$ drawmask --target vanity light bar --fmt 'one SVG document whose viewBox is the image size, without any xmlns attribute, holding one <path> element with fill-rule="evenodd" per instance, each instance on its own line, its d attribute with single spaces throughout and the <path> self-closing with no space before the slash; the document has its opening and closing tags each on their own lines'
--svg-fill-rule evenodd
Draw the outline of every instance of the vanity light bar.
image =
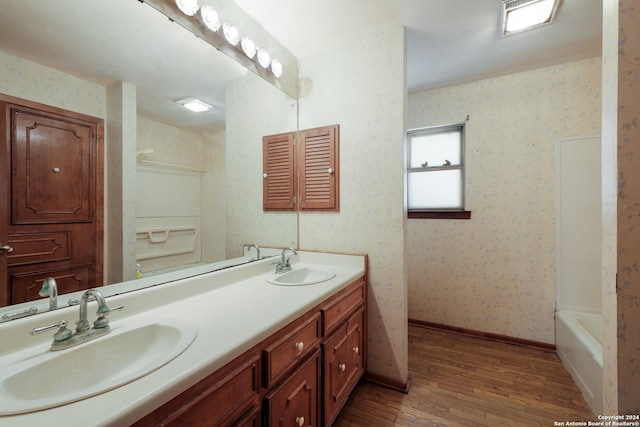
<svg viewBox="0 0 640 427">
<path fill-rule="evenodd" d="M 195 15 L 199 12 L 200 19 L 209 31 L 217 32 L 222 27 L 222 33 L 227 43 L 236 48 L 242 51 L 245 56 L 250 59 L 256 58 L 260 66 L 266 70 L 271 70 L 272 74 L 277 78 L 281 77 L 283 73 L 283 67 L 280 61 L 276 59 L 272 59 L 270 53 L 262 48 L 258 48 L 253 40 L 246 36 L 241 37 L 238 28 L 229 23 L 221 24 L 219 15 L 211 5 L 203 5 L 201 8 L 197 0 L 175 0 L 175 4 L 181 12 L 187 16 L 191 17 Z"/>
</svg>

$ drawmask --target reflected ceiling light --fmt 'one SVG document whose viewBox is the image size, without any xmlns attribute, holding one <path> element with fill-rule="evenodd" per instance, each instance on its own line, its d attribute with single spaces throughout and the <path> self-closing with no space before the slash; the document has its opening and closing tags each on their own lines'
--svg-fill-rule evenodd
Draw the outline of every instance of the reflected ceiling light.
<svg viewBox="0 0 640 427">
<path fill-rule="evenodd" d="M 261 48 L 257 50 L 257 58 L 259 63 L 263 68 L 267 68 L 269 65 L 271 61 L 271 57 L 269 53 L 265 50 Z"/>
<path fill-rule="evenodd" d="M 248 37 L 244 36 L 240 41 L 241 47 L 246 56 L 251 59 L 252 58 L 256 55 L 256 51 L 257 49 L 254 41 Z"/>
<path fill-rule="evenodd" d="M 189 98 L 181 100 L 175 102 L 182 105 L 186 108 L 194 112 L 202 112 L 212 110 L 214 107 L 204 102 L 194 98 Z"/>
<path fill-rule="evenodd" d="M 537 27 L 551 22 L 559 6 L 560 0 L 503 0 L 503 36 Z"/>
<path fill-rule="evenodd" d="M 223 29 L 223 32 L 227 42 L 233 46 L 237 45 L 239 41 L 239 32 L 237 28 L 230 24 L 226 23 L 222 25 Z"/>
<path fill-rule="evenodd" d="M 193 16 L 198 10 L 199 9 L 198 0 L 175 0 L 177 6 L 185 15 L 189 16 Z"/>
<path fill-rule="evenodd" d="M 210 30 L 216 32 L 221 26 L 218 14 L 214 8 L 210 5 L 203 5 L 200 9 L 200 15 L 205 26 Z"/>
<path fill-rule="evenodd" d="M 281 77 L 283 72 L 283 67 L 279 60 L 275 59 L 271 61 L 271 70 L 275 77 Z"/>
</svg>

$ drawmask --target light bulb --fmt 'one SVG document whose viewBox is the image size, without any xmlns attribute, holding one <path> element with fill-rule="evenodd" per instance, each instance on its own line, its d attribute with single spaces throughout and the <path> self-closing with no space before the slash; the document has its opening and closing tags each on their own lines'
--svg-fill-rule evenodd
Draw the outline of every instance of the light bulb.
<svg viewBox="0 0 640 427">
<path fill-rule="evenodd" d="M 257 50 L 257 58 L 259 63 L 263 68 L 267 68 L 271 62 L 271 58 L 269 53 L 265 50 L 261 48 Z"/>
<path fill-rule="evenodd" d="M 249 39 L 251 38 L 244 36 L 240 41 L 241 46 L 243 51 L 247 57 L 251 59 L 255 57 L 256 51 L 256 46 L 252 39 Z"/>
<path fill-rule="evenodd" d="M 202 20 L 208 29 L 215 32 L 219 29 L 221 25 L 219 19 L 218 13 L 215 10 L 211 5 L 203 5 L 200 10 L 200 13 Z"/>
<path fill-rule="evenodd" d="M 239 32 L 237 28 L 230 24 L 227 23 L 223 24 L 223 32 L 226 39 L 228 43 L 229 43 L 233 46 L 237 45 L 239 41 Z"/>
<path fill-rule="evenodd" d="M 275 77 L 281 77 L 283 73 L 283 67 L 279 60 L 275 59 L 271 61 L 271 70 Z"/>
<path fill-rule="evenodd" d="M 177 0 L 175 1 L 177 6 L 185 15 L 192 16 L 199 10 L 198 0 Z"/>
</svg>

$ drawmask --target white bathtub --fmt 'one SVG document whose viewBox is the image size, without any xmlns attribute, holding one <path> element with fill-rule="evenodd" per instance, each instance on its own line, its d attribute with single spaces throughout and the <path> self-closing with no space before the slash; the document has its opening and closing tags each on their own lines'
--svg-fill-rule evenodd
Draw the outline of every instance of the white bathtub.
<svg viewBox="0 0 640 427">
<path fill-rule="evenodd" d="M 602 345 L 602 316 L 600 315 L 564 310 L 559 310 L 556 314 L 556 350 L 559 357 L 581 391 L 585 399 L 595 414 L 602 414 L 602 405 L 603 356 Z"/>
</svg>

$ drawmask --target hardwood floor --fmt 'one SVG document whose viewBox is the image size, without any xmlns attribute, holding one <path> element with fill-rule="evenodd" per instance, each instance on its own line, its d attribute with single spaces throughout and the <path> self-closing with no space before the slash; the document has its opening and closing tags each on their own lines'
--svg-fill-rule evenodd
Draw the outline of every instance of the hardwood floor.
<svg viewBox="0 0 640 427">
<path fill-rule="evenodd" d="M 594 416 L 556 354 L 552 351 L 487 340 L 434 329 L 409 325 L 409 368 L 412 384 L 408 395 L 363 381 L 357 387 L 333 427 L 440 426 L 524 426 L 554 426 L 554 422 L 581 421 L 595 420 Z"/>
</svg>

